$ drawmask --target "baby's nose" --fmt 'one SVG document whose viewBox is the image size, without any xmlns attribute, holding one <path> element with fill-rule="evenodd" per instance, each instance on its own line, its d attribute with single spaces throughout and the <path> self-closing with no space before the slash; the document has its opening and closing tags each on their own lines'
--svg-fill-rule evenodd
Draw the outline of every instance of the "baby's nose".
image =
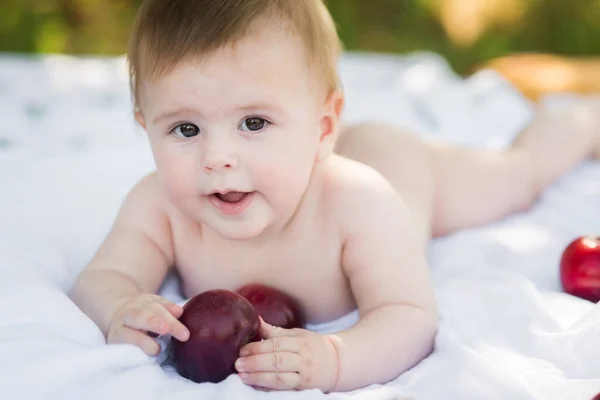
<svg viewBox="0 0 600 400">
<path fill-rule="evenodd" d="M 231 162 L 213 162 L 209 163 L 205 163 L 205 169 L 208 171 L 215 171 L 223 169 L 225 170 L 234 168 L 234 164 Z"/>
<path fill-rule="evenodd" d="M 237 168 L 238 164 L 238 158 L 231 147 L 224 143 L 216 144 L 218 143 L 208 144 L 208 142 L 204 152 L 204 168 L 206 171 L 210 171 L 231 170 Z"/>
</svg>

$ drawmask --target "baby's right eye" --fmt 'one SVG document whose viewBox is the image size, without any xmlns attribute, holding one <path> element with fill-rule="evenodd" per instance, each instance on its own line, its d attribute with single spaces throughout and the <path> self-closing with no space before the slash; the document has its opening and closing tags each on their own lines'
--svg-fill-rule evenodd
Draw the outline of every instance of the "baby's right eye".
<svg viewBox="0 0 600 400">
<path fill-rule="evenodd" d="M 198 127 L 196 125 L 188 123 L 184 123 L 179 125 L 172 129 L 171 134 L 172 134 L 179 138 L 189 138 L 194 137 L 198 135 L 200 131 Z"/>
</svg>

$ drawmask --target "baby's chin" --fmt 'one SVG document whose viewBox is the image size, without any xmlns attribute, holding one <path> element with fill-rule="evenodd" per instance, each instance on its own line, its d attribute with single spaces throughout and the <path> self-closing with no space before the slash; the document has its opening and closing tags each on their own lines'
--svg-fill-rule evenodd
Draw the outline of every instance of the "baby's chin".
<svg viewBox="0 0 600 400">
<path fill-rule="evenodd" d="M 254 219 L 239 221 L 240 220 L 223 221 L 225 220 L 213 221 L 206 220 L 201 222 L 218 235 L 225 239 L 239 241 L 250 240 L 258 237 L 264 232 L 268 224 L 267 221 L 261 221 Z"/>
</svg>

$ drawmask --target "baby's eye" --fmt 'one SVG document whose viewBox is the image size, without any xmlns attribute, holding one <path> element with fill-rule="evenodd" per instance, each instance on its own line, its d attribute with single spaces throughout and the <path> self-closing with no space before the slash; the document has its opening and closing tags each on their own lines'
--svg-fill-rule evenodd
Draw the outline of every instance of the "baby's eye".
<svg viewBox="0 0 600 400">
<path fill-rule="evenodd" d="M 250 131 L 252 132 L 259 131 L 269 124 L 269 122 L 262 118 L 258 117 L 249 117 L 251 118 L 247 118 L 241 123 L 240 128 L 241 129 L 245 131 Z"/>
<path fill-rule="evenodd" d="M 197 126 L 193 124 L 185 123 L 186 124 L 181 124 L 175 127 L 171 132 L 173 134 L 177 137 L 180 138 L 190 138 L 198 135 L 200 131 L 198 127 Z"/>
</svg>

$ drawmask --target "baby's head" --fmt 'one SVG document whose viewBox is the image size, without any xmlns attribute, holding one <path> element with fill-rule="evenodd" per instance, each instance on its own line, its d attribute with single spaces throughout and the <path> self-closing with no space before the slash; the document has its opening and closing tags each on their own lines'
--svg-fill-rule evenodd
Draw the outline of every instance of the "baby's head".
<svg viewBox="0 0 600 400">
<path fill-rule="evenodd" d="M 286 222 L 295 212 L 308 186 L 316 166 L 332 152 L 339 116 L 343 103 L 337 72 L 340 43 L 331 18 L 321 0 L 146 0 L 140 9 L 131 39 L 129 53 L 131 84 L 136 106 L 136 118 L 147 132 L 155 159 L 159 181 L 173 204 L 188 217 L 204 223 L 220 235 L 238 239 L 253 237 Z"/>
</svg>

